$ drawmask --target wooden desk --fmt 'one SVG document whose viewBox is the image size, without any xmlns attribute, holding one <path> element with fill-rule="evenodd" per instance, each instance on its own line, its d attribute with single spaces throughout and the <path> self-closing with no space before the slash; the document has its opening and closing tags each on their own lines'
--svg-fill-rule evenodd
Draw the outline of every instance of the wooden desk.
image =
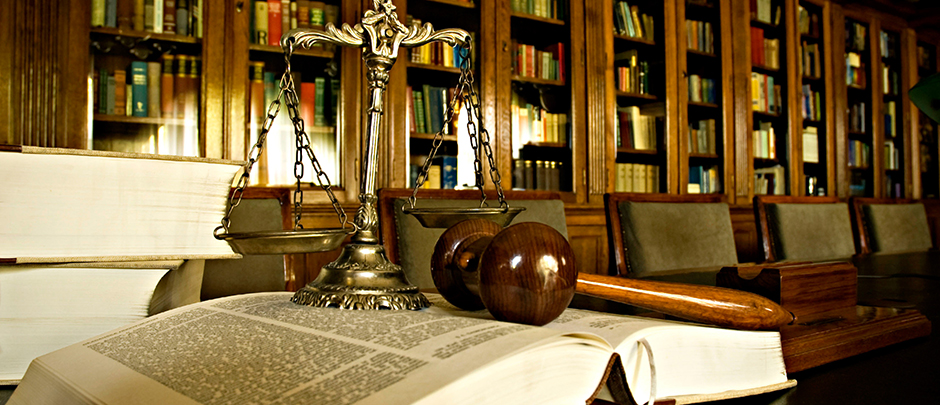
<svg viewBox="0 0 940 405">
<path fill-rule="evenodd" d="M 874 404 L 901 403 L 936 403 L 940 396 L 940 332 L 934 331 L 930 336 L 905 342 L 789 375 L 798 381 L 798 386 L 786 391 L 714 403 L 723 405 L 764 404 L 784 405 L 799 404 Z M 859 304 L 917 309 L 931 321 L 940 320 L 940 252 L 878 256 L 857 259 L 853 262 L 859 270 L 858 289 Z M 581 307 L 619 313 L 634 313 L 636 308 L 612 303 L 596 303 L 586 297 L 576 297 L 573 305 Z"/>
</svg>

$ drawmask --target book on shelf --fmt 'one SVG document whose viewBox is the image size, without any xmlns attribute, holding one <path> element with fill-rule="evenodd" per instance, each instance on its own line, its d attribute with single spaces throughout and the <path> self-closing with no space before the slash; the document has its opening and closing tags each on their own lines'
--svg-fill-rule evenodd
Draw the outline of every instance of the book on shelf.
<svg viewBox="0 0 940 405">
<path fill-rule="evenodd" d="M 798 24 L 798 32 L 801 34 L 819 38 L 819 15 L 808 10 L 801 5 L 798 5 L 798 12 L 797 16 Z"/>
<path fill-rule="evenodd" d="M 685 20 L 686 29 L 687 49 L 709 54 L 715 54 L 714 43 L 714 37 L 713 28 L 711 22 L 692 20 Z"/>
<path fill-rule="evenodd" d="M 717 154 L 715 119 L 705 119 L 691 122 L 689 126 L 688 138 L 689 152 L 695 154 Z"/>
<path fill-rule="evenodd" d="M 568 136 L 568 118 L 566 113 L 552 113 L 538 105 L 529 104 L 518 92 L 513 91 L 510 108 L 512 146 L 517 152 L 522 146 L 535 143 L 566 143 Z M 518 157 L 514 151 L 514 159 Z"/>
<path fill-rule="evenodd" d="M 513 40 L 512 70 L 513 74 L 523 77 L 537 78 L 548 80 L 564 81 L 565 73 L 565 67 L 564 63 L 565 55 L 565 48 L 563 43 L 557 43 L 547 47 L 543 50 L 536 50 L 535 46 L 517 43 Z"/>
<path fill-rule="evenodd" d="M 697 74 L 690 74 L 688 77 L 688 93 L 689 101 L 694 102 L 703 103 L 716 104 L 718 100 L 718 89 L 715 80 L 708 78 L 704 78 Z"/>
<path fill-rule="evenodd" d="M 786 179 L 785 168 L 779 165 L 774 166 L 763 168 L 754 168 L 754 175 L 755 185 L 754 194 L 771 195 L 786 195 Z"/>
<path fill-rule="evenodd" d="M 164 3 L 164 8 L 163 13 L 164 17 L 163 24 L 163 32 L 169 34 L 176 34 L 176 0 L 166 0 Z"/>
<path fill-rule="evenodd" d="M 803 156 L 802 158 L 803 162 L 812 163 L 819 163 L 819 139 L 817 127 L 813 126 L 808 126 L 803 129 L 802 138 L 802 146 Z"/>
<path fill-rule="evenodd" d="M 653 17 L 640 11 L 637 5 L 631 5 L 626 1 L 618 1 L 614 7 L 614 20 L 615 32 L 619 35 L 636 38 L 640 38 L 649 41 L 654 41 L 654 21 Z"/>
<path fill-rule="evenodd" d="M 618 135 L 618 146 L 639 150 L 657 150 L 658 144 L 658 131 L 661 118 L 653 112 L 641 108 L 637 106 L 617 107 L 618 118 L 615 122 L 615 131 Z"/>
<path fill-rule="evenodd" d="M 280 0 L 267 0 L 268 5 L 267 6 L 267 30 L 268 45 L 275 46 L 279 46 L 282 34 L 282 13 Z"/>
<path fill-rule="evenodd" d="M 867 76 L 865 64 L 862 60 L 861 54 L 854 52 L 847 52 L 845 57 L 846 61 L 846 84 L 853 87 L 860 88 L 867 88 Z"/>
<path fill-rule="evenodd" d="M 557 161 L 539 160 L 515 159 L 513 163 L 513 189 L 522 190 L 538 190 L 561 191 L 561 186 L 560 176 L 562 163 Z"/>
<path fill-rule="evenodd" d="M 721 186 L 719 180 L 718 166 L 699 166 L 690 166 L 689 171 L 689 182 L 687 187 L 690 194 L 721 193 Z"/>
<path fill-rule="evenodd" d="M 822 118 L 823 111 L 821 107 L 822 103 L 821 98 L 821 93 L 817 91 L 813 90 L 812 86 L 808 84 L 804 84 L 802 87 L 801 98 L 801 110 L 802 118 L 805 119 L 820 121 Z"/>
<path fill-rule="evenodd" d="M 126 115 L 126 79 L 127 77 L 126 70 L 122 69 L 116 69 L 114 72 L 114 85 L 113 89 L 114 99 L 112 114 L 117 115 Z"/>
<path fill-rule="evenodd" d="M 802 41 L 801 46 L 800 63 L 802 76 L 817 78 L 822 78 L 822 55 L 820 51 L 818 43 L 807 43 L 807 41 Z"/>
<path fill-rule="evenodd" d="M 770 69 L 779 69 L 779 39 L 773 38 L 764 38 L 764 29 L 757 27 L 751 27 L 751 32 L 752 54 L 751 61 L 754 66 Z"/>
<path fill-rule="evenodd" d="M 5 264 L 145 260 L 168 260 L 182 258 L 238 258 L 226 242 L 215 239 L 213 232 L 223 216 L 230 187 L 235 175 L 242 167 L 240 162 L 211 159 L 22 146 L 4 146 L 0 151 L 0 164 L 7 175 L 0 182 L 0 187 L 8 191 L 0 213 L 0 222 L 7 224 L 0 233 L 0 263 Z"/>
<path fill-rule="evenodd" d="M 866 132 L 868 127 L 867 120 L 867 104 L 864 102 L 856 102 L 858 103 L 853 103 L 849 109 L 849 130 L 855 132 L 862 133 Z"/>
<path fill-rule="evenodd" d="M 772 114 L 781 114 L 783 106 L 781 87 L 779 84 L 775 84 L 773 76 L 755 72 L 751 72 L 752 109 L 755 111 Z"/>
<path fill-rule="evenodd" d="M 618 91 L 640 94 L 649 94 L 649 65 L 647 61 L 638 60 L 637 54 L 637 50 L 633 49 L 615 54 L 615 63 L 622 64 L 625 66 L 615 66 L 615 86 Z"/>
<path fill-rule="evenodd" d="M 659 192 L 659 165 L 653 165 L 634 163 L 615 163 L 615 192 L 644 193 L 654 193 Z"/>
<path fill-rule="evenodd" d="M 422 311 L 350 311 L 298 305 L 289 302 L 292 293 L 257 293 L 217 299 L 175 309 L 37 358 L 10 399 L 9 405 L 39 402 L 56 403 L 136 403 L 187 404 L 217 402 L 265 402 L 421 404 L 448 403 L 586 403 L 596 397 L 623 403 L 672 398 L 681 403 L 745 396 L 793 387 L 797 382 L 786 378 L 779 333 L 730 330 L 647 318 L 614 315 L 571 309 L 543 328 L 495 321 L 486 313 L 458 311 L 435 295 L 428 294 L 434 305 Z"/>
<path fill-rule="evenodd" d="M 848 145 L 848 166 L 855 168 L 868 168 L 870 164 L 870 145 L 864 142 L 857 140 L 849 140 Z"/>
<path fill-rule="evenodd" d="M 900 150 L 895 146 L 895 142 L 892 140 L 886 140 L 884 143 L 884 164 L 886 170 L 896 170 L 900 169 Z"/>
<path fill-rule="evenodd" d="M 776 159 L 776 135 L 772 123 L 760 121 L 757 124 L 759 129 L 752 131 L 753 153 L 755 158 L 770 159 Z"/>
<path fill-rule="evenodd" d="M 148 67 L 146 62 L 140 61 L 133 61 L 131 64 L 131 99 L 132 101 L 131 106 L 132 116 L 139 117 L 148 117 L 148 107 L 149 102 L 148 87 L 149 82 L 148 77 Z"/>
<path fill-rule="evenodd" d="M 565 8 L 567 0 L 511 0 L 510 3 L 511 10 L 514 12 L 533 15 L 538 17 L 554 19 L 565 19 Z"/>
<path fill-rule="evenodd" d="M 0 348 L 0 384 L 17 384 L 34 358 L 106 332 L 171 308 L 198 302 L 202 276 L 203 260 L 173 261 L 78 263 L 19 265 L 0 266 L 0 311 L 3 315 L 0 319 Z"/>
<path fill-rule="evenodd" d="M 455 189 L 457 185 L 457 156 L 445 155 L 441 157 L 441 188 L 446 189 Z"/>
<path fill-rule="evenodd" d="M 268 22 L 268 4 L 267 0 L 253 0 L 253 14 L 252 16 L 253 22 L 252 26 L 253 30 L 252 42 L 256 44 L 267 45 L 269 42 L 268 31 L 269 33 Z"/>
<path fill-rule="evenodd" d="M 886 138 L 892 138 L 896 137 L 897 133 L 897 110 L 895 101 L 885 101 L 884 104 L 884 133 Z"/>
<path fill-rule="evenodd" d="M 161 115 L 161 108 L 162 98 L 161 85 L 162 79 L 161 66 L 161 62 L 146 62 L 147 72 L 146 86 L 147 90 L 147 100 L 146 117 L 159 118 Z"/>
</svg>

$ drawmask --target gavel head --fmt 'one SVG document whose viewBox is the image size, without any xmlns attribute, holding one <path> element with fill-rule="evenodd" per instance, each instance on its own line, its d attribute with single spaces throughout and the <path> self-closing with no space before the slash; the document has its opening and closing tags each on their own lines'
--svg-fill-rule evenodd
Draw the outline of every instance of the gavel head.
<svg viewBox="0 0 940 405">
<path fill-rule="evenodd" d="M 477 310 L 485 308 L 498 320 L 537 325 L 543 325 L 557 318 L 567 307 L 574 295 L 577 279 L 577 270 L 572 249 L 565 238 L 554 229 L 544 224 L 530 222 L 515 224 L 504 229 L 489 220 L 471 219 L 456 224 L 445 231 L 437 242 L 431 261 L 432 278 L 439 292 L 452 304 L 466 310 Z"/>
</svg>

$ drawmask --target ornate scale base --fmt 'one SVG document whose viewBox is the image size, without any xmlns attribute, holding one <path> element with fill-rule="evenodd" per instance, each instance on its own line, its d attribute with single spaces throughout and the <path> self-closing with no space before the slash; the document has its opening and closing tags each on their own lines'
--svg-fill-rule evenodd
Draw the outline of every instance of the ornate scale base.
<svg viewBox="0 0 940 405">
<path fill-rule="evenodd" d="M 374 310 L 378 309 L 401 310 L 418 310 L 429 307 L 430 303 L 418 289 L 407 281 L 401 267 L 387 260 L 383 246 L 374 244 L 350 244 L 345 246 L 340 256 L 335 261 L 324 266 L 316 279 L 295 293 L 291 301 L 298 304 L 320 307 L 329 307 L 347 309 Z"/>
</svg>

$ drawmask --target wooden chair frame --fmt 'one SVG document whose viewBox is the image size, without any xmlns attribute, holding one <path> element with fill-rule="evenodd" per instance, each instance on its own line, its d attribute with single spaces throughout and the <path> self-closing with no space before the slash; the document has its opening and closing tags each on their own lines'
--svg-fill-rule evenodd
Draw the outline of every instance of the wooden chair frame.
<svg viewBox="0 0 940 405">
<path fill-rule="evenodd" d="M 766 204 L 814 204 L 837 203 L 841 202 L 837 197 L 797 196 L 781 196 L 760 195 L 754 196 L 753 203 L 757 225 L 758 236 L 764 251 L 764 257 L 766 262 L 775 262 L 780 260 L 776 256 L 776 243 L 770 231 L 770 223 L 766 209 Z"/>
<path fill-rule="evenodd" d="M 913 204 L 920 203 L 920 200 L 908 199 L 880 198 L 858 197 L 852 197 L 849 201 L 851 216 L 852 226 L 855 239 L 856 250 L 859 255 L 867 255 L 873 253 L 871 238 L 870 226 L 864 214 L 864 206 L 874 204 Z"/>
<path fill-rule="evenodd" d="M 397 228 L 395 224 L 394 199 L 405 198 L 412 196 L 412 189 L 383 188 L 378 191 L 378 205 L 380 225 L 380 241 L 384 245 L 387 257 L 392 263 L 401 264 L 397 243 L 391 243 L 397 239 Z M 424 199 L 438 199 L 479 201 L 480 191 L 476 189 L 461 190 L 439 189 L 419 189 L 417 196 L 418 201 L 416 205 L 420 207 L 420 201 Z M 506 200 L 562 200 L 560 193 L 551 191 L 520 191 L 508 190 L 503 192 Z M 498 198 L 496 190 L 485 190 L 488 202 L 497 202 Z M 468 207 L 476 207 L 477 205 L 468 204 Z"/>
<path fill-rule="evenodd" d="M 626 254 L 626 249 L 623 238 L 621 219 L 619 211 L 619 203 L 624 201 L 639 202 L 682 203 L 727 203 L 727 196 L 723 194 L 662 194 L 640 193 L 606 193 L 604 197 L 604 202 L 607 226 L 609 257 L 610 262 L 608 273 L 615 276 L 632 277 L 633 272 Z"/>
</svg>

